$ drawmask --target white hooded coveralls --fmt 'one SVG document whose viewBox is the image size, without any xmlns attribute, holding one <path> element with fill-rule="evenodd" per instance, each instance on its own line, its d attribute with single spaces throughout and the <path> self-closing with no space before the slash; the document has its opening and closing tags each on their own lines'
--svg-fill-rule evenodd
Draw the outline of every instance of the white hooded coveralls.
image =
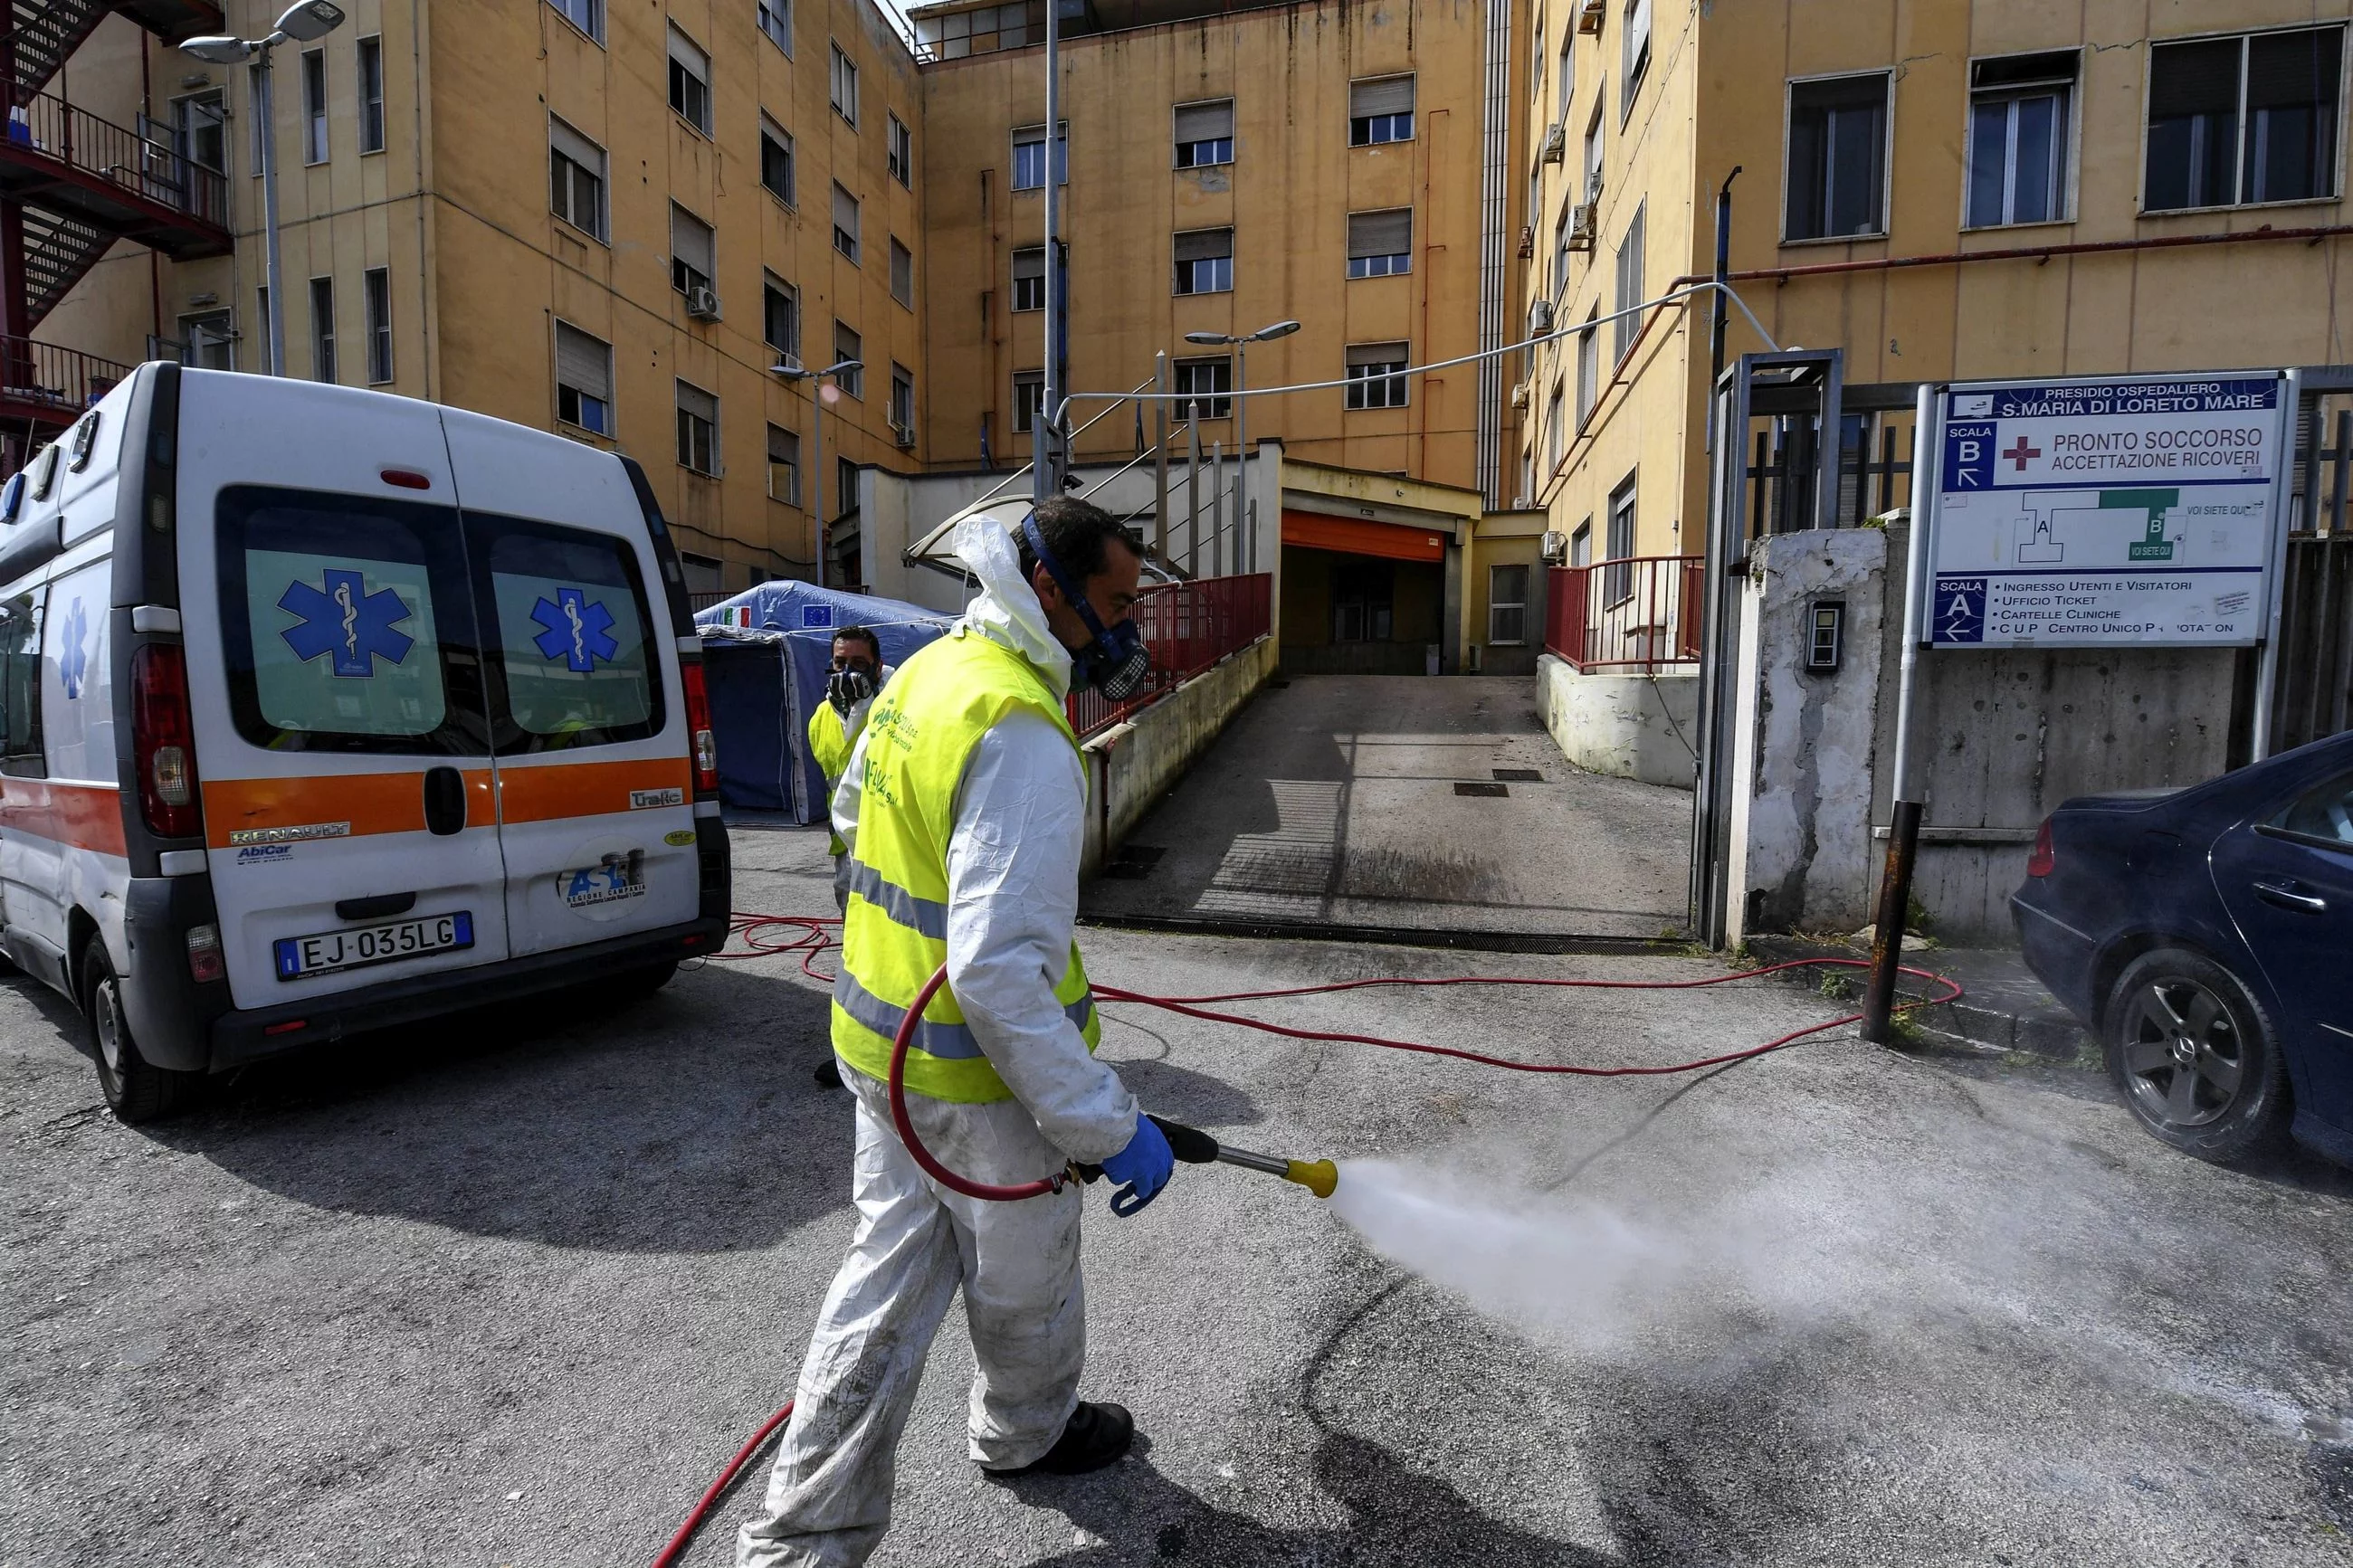
<svg viewBox="0 0 2353 1568">
<path fill-rule="evenodd" d="M 969 1457 L 989 1469 L 1019 1468 L 1052 1447 L 1075 1407 L 1085 1352 L 1078 1187 L 1011 1204 L 977 1201 L 940 1189 L 916 1167 L 892 1127 L 885 1086 L 842 1063 L 842 1077 L 858 1098 L 854 1194 L 859 1217 L 851 1246 L 822 1307 L 761 1513 L 739 1531 L 737 1568 L 853 1568 L 875 1550 L 889 1524 L 896 1448 L 934 1333 L 961 1285 L 977 1365 L 969 1400 Z M 982 1105 L 907 1097 L 920 1139 L 950 1169 L 981 1182 L 1007 1184 L 1045 1177 L 1071 1160 L 1096 1164 L 1126 1147 L 1139 1107 L 1111 1068 L 1094 1058 L 1051 991 L 1072 941 L 1084 826 L 1084 773 L 1069 740 L 1041 715 L 1018 711 L 993 727 L 974 750 L 958 790 L 947 857 L 949 985 L 984 1051 L 1015 1098 Z M 1004 524 L 981 515 L 959 526 L 954 548 L 982 584 L 964 623 L 1036 665 L 1058 696 L 1068 689 L 1071 658 L 1049 629 Z M 862 734 L 832 804 L 836 830 L 854 849 L 867 742 Z"/>
</svg>

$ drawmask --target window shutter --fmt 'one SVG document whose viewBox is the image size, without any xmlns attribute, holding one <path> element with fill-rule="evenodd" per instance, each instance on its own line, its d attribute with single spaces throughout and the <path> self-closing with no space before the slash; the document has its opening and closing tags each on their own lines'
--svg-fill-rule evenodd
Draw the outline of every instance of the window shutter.
<svg viewBox="0 0 2353 1568">
<path fill-rule="evenodd" d="M 1349 215 L 1349 257 L 1354 258 L 1403 254 L 1410 249 L 1411 208 Z"/>
<path fill-rule="evenodd" d="M 1409 360 L 1407 345 L 1402 342 L 1350 345 L 1346 351 L 1346 363 L 1352 369 L 1378 365 L 1403 364 Z"/>
<path fill-rule="evenodd" d="M 717 399 L 712 394 L 681 381 L 676 384 L 677 405 L 679 409 L 715 425 L 718 414 Z"/>
<path fill-rule="evenodd" d="M 560 321 L 556 325 L 556 358 L 558 382 L 601 401 L 610 402 L 610 352 L 607 344 Z"/>
<path fill-rule="evenodd" d="M 1232 253 L 1232 231 L 1229 227 L 1182 232 L 1175 235 L 1175 259 L 1180 263 L 1230 257 Z"/>
<path fill-rule="evenodd" d="M 551 147 L 566 158 L 601 178 L 605 173 L 606 163 L 604 152 L 559 120 L 551 119 L 549 124 Z"/>
<path fill-rule="evenodd" d="M 710 63 L 708 54 L 673 26 L 669 33 L 669 57 L 706 83 L 710 80 Z"/>
<path fill-rule="evenodd" d="M 1175 142 L 1184 143 L 1228 138 L 1233 135 L 1233 102 L 1227 100 L 1178 106 L 1175 111 Z"/>
<path fill-rule="evenodd" d="M 1042 247 L 1015 250 L 1012 258 L 1012 277 L 1017 279 L 1042 279 L 1044 275 L 1044 251 Z"/>
<path fill-rule="evenodd" d="M 1398 77 L 1355 82 L 1351 84 L 1351 118 L 1410 112 L 1414 107 L 1414 77 L 1409 75 Z"/>
<path fill-rule="evenodd" d="M 2313 31 L 2257 36 L 2250 39 L 2247 67 L 2247 108 L 2251 111 L 2333 105 L 2337 98 L 2342 34 L 2338 27 Z"/>
<path fill-rule="evenodd" d="M 705 225 L 674 203 L 671 208 L 671 253 L 709 278 L 714 274 L 712 231 Z"/>
<path fill-rule="evenodd" d="M 766 430 L 768 460 L 772 463 L 786 464 L 797 466 L 798 461 L 797 435 L 770 424 Z"/>
<path fill-rule="evenodd" d="M 2163 120 L 2205 113 L 2232 114 L 2237 107 L 2242 40 L 2232 38 L 2184 44 L 2155 46 L 2152 50 L 2149 119 Z"/>
<path fill-rule="evenodd" d="M 833 188 L 833 219 L 835 226 L 854 237 L 859 234 L 859 205 L 857 199 L 837 184 Z"/>
</svg>

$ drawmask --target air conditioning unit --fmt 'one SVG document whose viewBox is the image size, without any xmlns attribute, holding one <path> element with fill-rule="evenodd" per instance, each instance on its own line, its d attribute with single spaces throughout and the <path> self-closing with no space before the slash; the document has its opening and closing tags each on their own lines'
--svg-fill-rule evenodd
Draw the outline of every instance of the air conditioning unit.
<svg viewBox="0 0 2353 1568">
<path fill-rule="evenodd" d="M 1539 299 L 1531 304 L 1528 321 L 1528 333 L 1531 338 L 1547 333 L 1552 330 L 1553 319 L 1553 308 L 1550 301 Z"/>
<path fill-rule="evenodd" d="M 713 289 L 706 285 L 697 285 L 689 289 L 687 295 L 687 310 L 690 316 L 701 321 L 719 321 L 722 316 L 720 301 Z"/>
<path fill-rule="evenodd" d="M 1586 0 L 1577 20 L 1577 31 L 1581 34 L 1598 36 L 1602 32 L 1606 15 L 1606 0 Z"/>
<path fill-rule="evenodd" d="M 1572 215 L 1570 231 L 1567 238 L 1567 247 L 1569 251 L 1589 253 L 1594 249 L 1597 226 L 1597 204 L 1590 202 L 1575 206 Z"/>
<path fill-rule="evenodd" d="M 1510 402 L 1511 407 L 1515 410 L 1525 410 L 1529 407 L 1531 399 L 1530 388 L 1526 382 L 1514 384 Z"/>
<path fill-rule="evenodd" d="M 775 363 L 771 367 L 773 373 L 797 374 L 805 370 L 803 363 L 797 354 L 778 352 Z"/>
<path fill-rule="evenodd" d="M 1542 535 L 1541 551 L 1542 559 L 1548 564 L 1557 566 L 1565 563 L 1567 558 L 1569 542 L 1567 534 L 1557 531 L 1547 531 Z"/>
<path fill-rule="evenodd" d="M 1520 233 L 1517 254 L 1520 258 L 1531 258 L 1535 256 L 1535 233 L 1533 226 L 1524 226 Z"/>
<path fill-rule="evenodd" d="M 913 449 L 916 443 L 916 433 L 912 426 L 893 424 L 892 427 L 894 440 L 897 447 L 902 449 Z"/>
<path fill-rule="evenodd" d="M 1542 161 L 1550 163 L 1558 163 L 1564 161 L 1567 142 L 1565 125 L 1555 123 L 1547 128 L 1542 148 Z"/>
</svg>

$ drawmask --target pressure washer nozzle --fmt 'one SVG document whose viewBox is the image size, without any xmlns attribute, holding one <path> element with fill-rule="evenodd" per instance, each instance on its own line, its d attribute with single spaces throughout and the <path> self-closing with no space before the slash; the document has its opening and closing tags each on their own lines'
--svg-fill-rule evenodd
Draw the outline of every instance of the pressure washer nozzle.
<svg viewBox="0 0 2353 1568">
<path fill-rule="evenodd" d="M 1306 1187 L 1321 1199 L 1331 1199 L 1336 1189 L 1338 1175 L 1335 1164 L 1331 1160 L 1289 1161 L 1285 1179 Z"/>
</svg>

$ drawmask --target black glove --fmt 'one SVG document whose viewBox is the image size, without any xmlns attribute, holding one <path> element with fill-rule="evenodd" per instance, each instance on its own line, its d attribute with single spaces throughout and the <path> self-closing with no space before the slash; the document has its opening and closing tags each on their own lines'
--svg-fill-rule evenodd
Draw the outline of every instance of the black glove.
<svg viewBox="0 0 2353 1568">
<path fill-rule="evenodd" d="M 845 716 L 860 702 L 872 696 L 875 689 L 872 679 L 862 670 L 852 668 L 833 670 L 829 676 L 827 690 L 827 700 L 838 711 Z"/>
</svg>

